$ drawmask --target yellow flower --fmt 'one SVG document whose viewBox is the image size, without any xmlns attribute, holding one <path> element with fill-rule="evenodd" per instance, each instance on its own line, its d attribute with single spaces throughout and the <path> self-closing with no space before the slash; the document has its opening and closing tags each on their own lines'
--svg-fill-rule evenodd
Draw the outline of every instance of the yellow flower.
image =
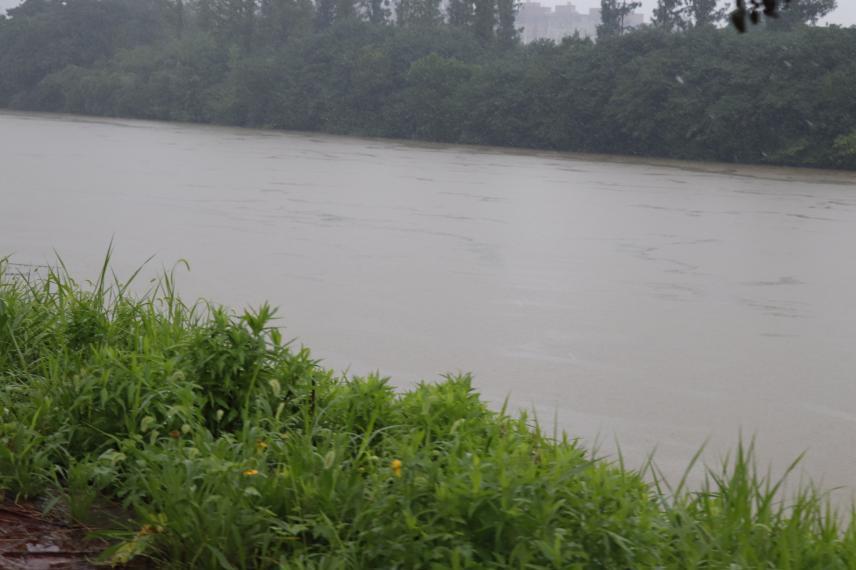
<svg viewBox="0 0 856 570">
<path fill-rule="evenodd" d="M 394 477 L 401 477 L 401 472 L 403 464 L 399 459 L 393 459 L 390 464 L 390 468 L 392 469 Z"/>
<path fill-rule="evenodd" d="M 246 469 L 241 473 L 245 476 L 256 476 L 260 473 L 255 469 Z"/>
<path fill-rule="evenodd" d="M 145 524 L 138 533 L 138 536 L 145 536 L 157 533 L 158 532 L 157 528 L 149 524 Z"/>
<path fill-rule="evenodd" d="M 257 446 L 257 450 L 262 451 L 268 448 L 268 444 L 266 442 L 259 440 L 256 445 Z"/>
</svg>

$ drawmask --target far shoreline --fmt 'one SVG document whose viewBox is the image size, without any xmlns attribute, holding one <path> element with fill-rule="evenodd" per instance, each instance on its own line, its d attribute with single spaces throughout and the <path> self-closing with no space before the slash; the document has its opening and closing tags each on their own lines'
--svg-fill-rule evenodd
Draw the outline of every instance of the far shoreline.
<svg viewBox="0 0 856 570">
<path fill-rule="evenodd" d="M 0 107 L 0 116 L 48 119 L 70 122 L 85 122 L 120 126 L 124 123 L 159 125 L 173 125 L 185 127 L 264 133 L 268 136 L 323 137 L 329 139 L 351 142 L 363 141 L 430 150 L 457 150 L 479 154 L 493 154 L 624 165 L 638 165 L 669 168 L 689 172 L 787 182 L 806 182 L 836 185 L 856 185 L 856 170 L 830 169 L 766 163 L 699 161 L 653 156 L 589 153 L 535 148 L 435 142 L 417 139 L 408 139 L 310 131 L 287 130 L 274 128 L 241 126 L 217 123 L 174 121 L 121 116 L 89 115 L 46 111 L 29 111 Z"/>
</svg>

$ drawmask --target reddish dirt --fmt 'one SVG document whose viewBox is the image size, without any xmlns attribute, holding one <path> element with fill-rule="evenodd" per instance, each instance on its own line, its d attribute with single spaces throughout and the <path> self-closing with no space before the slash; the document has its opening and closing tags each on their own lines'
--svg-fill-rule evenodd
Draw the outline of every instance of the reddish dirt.
<svg viewBox="0 0 856 570">
<path fill-rule="evenodd" d="M 63 522 L 44 515 L 31 505 L 21 504 L 5 501 L 0 504 L 0 569 L 7 570 L 91 570 L 96 567 L 89 562 L 109 545 L 105 542 L 87 537 L 91 529 Z"/>
</svg>

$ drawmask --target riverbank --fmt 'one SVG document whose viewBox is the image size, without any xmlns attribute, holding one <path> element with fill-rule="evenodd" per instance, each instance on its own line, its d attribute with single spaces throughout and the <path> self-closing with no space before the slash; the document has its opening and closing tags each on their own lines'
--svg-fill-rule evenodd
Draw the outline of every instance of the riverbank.
<svg viewBox="0 0 856 570">
<path fill-rule="evenodd" d="M 47 497 L 46 508 L 63 508 L 83 522 L 99 504 L 120 504 L 130 517 L 106 535 L 117 542 L 103 557 L 117 563 L 143 557 L 152 565 L 263 569 L 285 563 L 299 568 L 436 567 L 462 568 L 707 567 L 847 568 L 856 560 L 856 530 L 841 526 L 819 491 L 806 487 L 779 504 L 780 487 L 754 470 L 752 448 L 739 448 L 729 467 L 711 470 L 706 485 L 698 490 L 645 483 L 655 472 L 642 473 L 597 459 L 571 438 L 543 433 L 529 418 L 488 410 L 464 375 L 397 393 L 382 377 L 342 378 L 316 364 L 307 350 L 285 343 L 268 305 L 238 316 L 212 306 L 182 304 L 170 275 L 159 281 L 144 298 L 129 297 L 125 284 L 111 282 L 108 264 L 89 287 L 82 287 L 58 270 L 27 281 L 0 270 L 0 400 L 5 414 L 0 429 L 0 485 L 15 497 Z"/>
<path fill-rule="evenodd" d="M 397 26 L 350 19 L 317 29 L 309 25 L 290 34 L 271 34 L 269 14 L 254 14 L 249 39 L 193 18 L 178 30 L 158 6 L 131 6 L 117 0 L 98 4 L 42 5 L 0 21 L 0 106 L 8 108 L 163 120 L 439 142 L 704 161 L 856 169 L 856 127 L 851 78 L 856 76 L 856 29 L 799 25 L 740 35 L 733 30 L 705 27 L 678 33 L 649 28 L 595 43 L 577 38 L 529 44 L 484 42 L 466 29 L 448 25 Z M 98 38 L 82 41 L 77 24 L 97 17 L 110 22 L 97 28 Z M 55 54 L 50 46 L 60 43 L 66 48 Z"/>
<path fill-rule="evenodd" d="M 578 152 L 476 144 L 436 142 L 401 138 L 364 136 L 307 131 L 301 131 L 181 121 L 174 121 L 114 116 L 92 115 L 53 111 L 28 111 L 0 108 L 0 115 L 25 120 L 51 120 L 61 122 L 136 128 L 154 127 L 165 128 L 172 126 L 179 128 L 208 129 L 214 134 L 253 135 L 279 136 L 284 138 L 297 137 L 309 139 L 361 144 L 374 142 L 386 145 L 400 145 L 405 148 L 457 152 L 467 154 L 527 157 L 568 161 L 594 162 L 607 164 L 663 167 L 692 173 L 709 174 L 770 181 L 856 186 L 856 170 L 770 164 L 705 161 L 646 156 Z"/>
<path fill-rule="evenodd" d="M 856 196 L 849 185 L 783 180 L 803 170 L 748 166 L 760 176 L 733 176 L 654 166 L 572 159 L 560 154 L 483 152 L 478 148 L 178 124 L 79 117 L 0 115 L 5 220 L 0 237 L 16 263 L 53 263 L 56 243 L 75 276 L 97 274 L 103 246 L 114 235 L 118 246 L 117 273 L 127 275 L 153 254 L 146 278 L 183 257 L 192 261 L 192 272 L 179 272 L 183 293 L 238 309 L 267 299 L 281 308 L 288 335 L 299 337 L 328 368 L 360 374 L 383 370 L 401 390 L 446 372 L 471 371 L 480 396 L 496 410 L 508 396 L 511 409 L 524 409 L 610 454 L 617 438 L 629 465 L 639 467 L 654 447 L 661 467 L 677 480 L 695 451 L 707 440 L 706 460 L 715 462 L 732 448 L 740 433 L 759 437 L 760 463 L 778 472 L 803 451 L 805 476 L 820 481 L 846 499 L 856 478 L 856 457 L 839 453 L 854 436 L 848 404 L 856 398 L 850 372 L 856 368 L 856 354 L 850 348 L 856 322 L 850 289 L 856 269 L 832 253 L 856 238 Z"/>
</svg>

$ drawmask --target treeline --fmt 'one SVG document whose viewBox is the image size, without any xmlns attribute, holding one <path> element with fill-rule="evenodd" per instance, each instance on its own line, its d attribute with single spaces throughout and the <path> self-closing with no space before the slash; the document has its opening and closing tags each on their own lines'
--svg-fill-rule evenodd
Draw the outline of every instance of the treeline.
<svg viewBox="0 0 856 570">
<path fill-rule="evenodd" d="M 514 0 L 400 0 L 395 5 L 381 0 L 29 0 L 0 22 L 0 106 L 19 109 L 199 122 L 449 142 L 694 159 L 856 169 L 856 28 L 819 28 L 792 22 L 787 26 L 758 26 L 745 35 L 686 19 L 687 24 L 663 23 L 593 41 L 578 38 L 521 45 L 514 22 Z"/>
</svg>

